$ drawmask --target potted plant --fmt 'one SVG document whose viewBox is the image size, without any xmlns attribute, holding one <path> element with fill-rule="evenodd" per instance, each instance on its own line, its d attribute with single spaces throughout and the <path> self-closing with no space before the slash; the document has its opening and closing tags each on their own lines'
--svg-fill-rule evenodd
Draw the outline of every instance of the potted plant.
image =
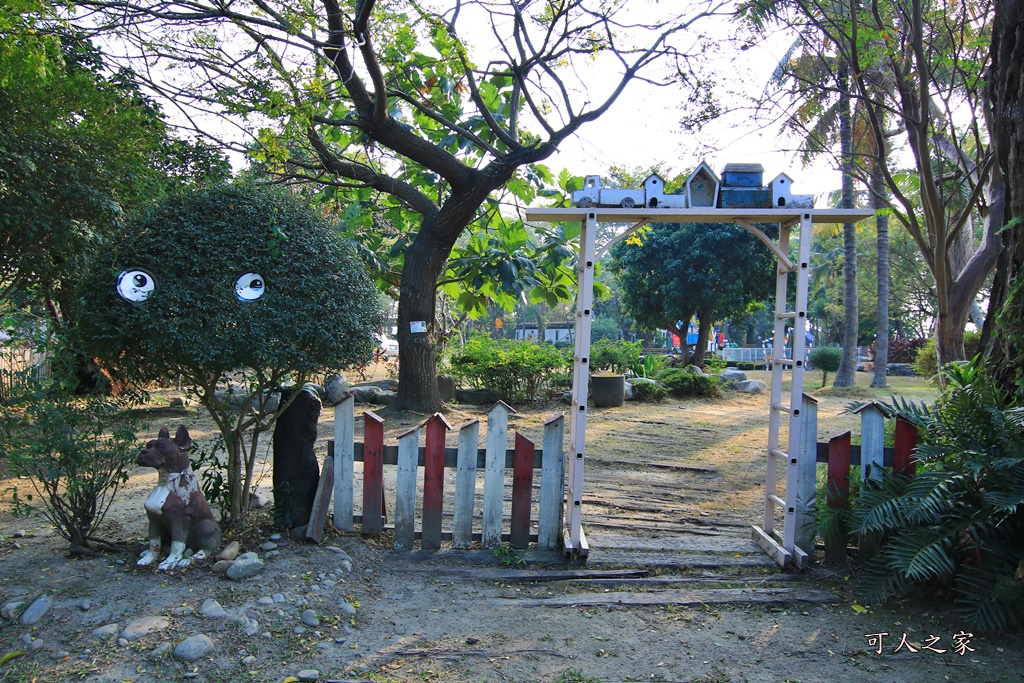
<svg viewBox="0 0 1024 683">
<path fill-rule="evenodd" d="M 640 362 L 641 347 L 639 342 L 610 341 L 601 339 L 592 345 L 589 364 L 591 369 L 591 396 L 595 407 L 617 407 L 623 405 L 625 398 L 625 372 Z"/>
</svg>

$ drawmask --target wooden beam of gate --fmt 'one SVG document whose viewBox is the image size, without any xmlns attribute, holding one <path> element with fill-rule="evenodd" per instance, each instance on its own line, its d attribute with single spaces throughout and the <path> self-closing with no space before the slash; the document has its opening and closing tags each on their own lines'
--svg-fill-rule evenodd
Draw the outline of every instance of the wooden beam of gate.
<svg viewBox="0 0 1024 683">
<path fill-rule="evenodd" d="M 780 270 L 787 272 L 792 272 L 796 270 L 796 267 L 789 258 L 787 254 L 781 250 L 779 246 L 764 233 L 750 222 L 740 218 L 735 218 L 734 222 L 752 234 L 765 244 L 776 256 L 780 263 Z"/>
<path fill-rule="evenodd" d="M 422 530 L 421 547 L 425 550 L 440 550 L 441 540 L 445 452 L 445 443 L 447 432 L 452 427 L 440 413 L 436 413 L 426 425 Z"/>
<path fill-rule="evenodd" d="M 383 472 L 384 438 L 384 420 L 370 410 L 364 413 L 364 439 L 363 460 L 364 464 L 362 534 L 379 535 L 382 531 L 382 522 L 384 501 Z"/>
<path fill-rule="evenodd" d="M 515 436 L 515 452 L 513 472 L 512 504 L 511 511 L 510 544 L 513 548 L 526 548 L 529 541 L 532 488 L 534 444 L 517 432 Z"/>
</svg>

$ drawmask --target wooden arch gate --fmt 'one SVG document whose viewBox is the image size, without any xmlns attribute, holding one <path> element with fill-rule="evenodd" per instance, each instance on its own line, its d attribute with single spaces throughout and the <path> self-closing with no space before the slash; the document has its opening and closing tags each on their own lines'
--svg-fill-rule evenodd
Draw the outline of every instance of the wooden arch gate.
<svg viewBox="0 0 1024 683">
<path fill-rule="evenodd" d="M 620 239 L 649 222 L 674 223 L 694 222 L 738 224 L 759 238 L 776 256 L 778 261 L 765 499 L 764 524 L 752 528 L 753 539 L 781 566 L 804 566 L 809 558 L 806 550 L 796 546 L 798 510 L 797 496 L 803 459 L 801 406 L 805 356 L 810 253 L 813 223 L 854 223 L 873 214 L 872 210 L 838 209 L 722 209 L 708 208 L 674 209 L 571 208 L 565 209 L 534 209 L 526 209 L 527 220 L 553 222 L 581 222 L 570 439 L 567 481 L 565 550 L 584 557 L 590 552 L 582 525 L 582 515 L 590 344 L 592 321 L 596 229 L 599 222 L 632 223 L 632 227 L 615 239 Z M 793 320 L 794 332 L 793 360 L 784 359 L 786 320 Z M 775 243 L 756 227 L 754 223 L 779 223 L 779 240 Z M 799 228 L 799 253 L 796 263 L 788 257 L 792 228 Z M 787 287 L 791 273 L 796 275 L 796 293 L 794 310 L 787 310 Z M 792 374 L 792 388 L 788 404 L 783 403 L 783 374 L 788 367 Z M 789 419 L 788 445 L 783 449 L 780 439 L 783 414 Z M 785 466 L 785 499 L 778 494 L 779 466 Z M 782 528 L 776 529 L 777 508 L 782 510 Z"/>
</svg>

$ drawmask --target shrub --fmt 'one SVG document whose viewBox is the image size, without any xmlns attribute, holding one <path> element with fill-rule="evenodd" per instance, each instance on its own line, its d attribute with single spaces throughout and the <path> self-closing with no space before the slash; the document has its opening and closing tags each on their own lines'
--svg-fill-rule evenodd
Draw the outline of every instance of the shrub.
<svg viewBox="0 0 1024 683">
<path fill-rule="evenodd" d="M 936 376 L 939 372 L 935 342 L 935 338 L 929 338 L 922 346 L 913 362 L 915 371 L 918 375 L 931 378 Z M 964 335 L 965 356 L 969 360 L 973 359 L 980 351 L 981 334 L 977 332 L 967 331 Z"/>
<path fill-rule="evenodd" d="M 612 341 L 605 339 L 601 339 L 592 344 L 590 353 L 589 364 L 591 372 L 610 372 L 621 374 L 631 371 L 639 375 L 643 373 L 643 365 L 641 361 L 642 349 L 640 342 Z"/>
<path fill-rule="evenodd" d="M 113 545 L 96 536 L 120 486 L 128 480 L 127 471 L 133 463 L 138 450 L 135 433 L 138 426 L 121 405 L 101 397 L 75 398 L 49 388 L 26 385 L 15 390 L 9 400 L 0 406 L 0 450 L 5 451 L 13 472 L 28 479 L 34 492 L 23 497 L 13 486 L 5 492 L 11 494 L 14 515 L 20 516 L 39 512 L 54 525 L 58 534 L 69 542 L 71 555 L 94 555 L 96 549 Z M 42 507 L 36 508 L 36 496 Z"/>
<path fill-rule="evenodd" d="M 716 378 L 707 375 L 699 374 L 687 368 L 671 368 L 662 373 L 659 379 L 671 395 L 678 398 L 693 397 L 710 397 L 719 395 L 718 382 Z"/>
<path fill-rule="evenodd" d="M 669 395 L 669 390 L 666 386 L 650 381 L 632 382 L 633 399 L 639 402 L 659 402 Z"/>
<path fill-rule="evenodd" d="M 495 389 L 511 402 L 537 399 L 544 389 L 556 383 L 563 383 L 565 374 L 572 371 L 572 350 L 557 350 L 553 345 L 506 339 L 495 340 L 486 335 L 477 335 L 470 338 L 462 349 L 454 349 L 447 363 L 447 370 L 460 386 L 489 387 Z"/>
<path fill-rule="evenodd" d="M 317 373 L 338 370 L 372 358 L 383 319 L 376 290 L 350 245 L 342 242 L 336 230 L 295 196 L 261 187 L 229 186 L 185 195 L 167 201 L 136 220 L 97 259 L 83 288 L 82 335 L 97 358 L 120 377 L 138 381 L 156 380 L 170 374 L 182 377 L 213 417 L 225 439 L 231 506 L 227 522 L 235 526 L 245 523 L 259 437 L 289 405 L 282 400 L 275 410 L 268 410 L 271 391 L 287 381 L 300 385 Z M 214 393 L 228 379 L 247 384 L 240 409 L 230 410 Z M 148 297 L 122 298 L 132 274 L 153 287 Z"/>
<path fill-rule="evenodd" d="M 910 364 L 914 363 L 917 356 L 920 351 L 928 342 L 928 338 L 920 338 L 908 339 L 900 337 L 894 337 L 889 339 L 888 348 L 888 363 L 903 363 Z M 873 357 L 877 357 L 877 340 L 871 345 L 871 352 Z"/>
<path fill-rule="evenodd" d="M 839 368 L 842 356 L 842 349 L 838 347 L 816 347 L 810 352 L 808 360 L 813 369 L 822 370 L 822 382 L 821 387 L 825 386 L 827 382 L 827 376 L 829 372 L 836 372 Z"/>
<path fill-rule="evenodd" d="M 953 583 L 959 615 L 971 629 L 996 630 L 1024 622 L 1024 582 L 1019 578 L 1024 570 L 1024 399 L 1003 391 L 974 363 L 965 365 L 951 365 L 946 369 L 947 387 L 933 408 L 905 403 L 891 407 L 919 427 L 922 441 L 916 452 L 920 470 L 914 478 L 887 473 L 880 486 L 867 486 L 854 506 L 856 532 L 876 534 L 884 540 L 881 553 L 867 565 L 859 583 L 859 592 L 867 599 L 878 602 L 905 591 L 911 583 L 939 580 Z"/>
</svg>

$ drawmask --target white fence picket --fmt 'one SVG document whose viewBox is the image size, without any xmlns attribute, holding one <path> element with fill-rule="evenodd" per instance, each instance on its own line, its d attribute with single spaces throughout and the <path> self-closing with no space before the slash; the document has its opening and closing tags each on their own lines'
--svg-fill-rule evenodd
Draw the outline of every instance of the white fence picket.
<svg viewBox="0 0 1024 683">
<path fill-rule="evenodd" d="M 562 518 L 564 494 L 564 453 L 563 448 L 564 414 L 560 414 L 545 422 L 544 429 L 540 495 L 538 522 L 538 548 L 542 550 L 556 550 L 562 538 Z"/>
<path fill-rule="evenodd" d="M 472 527 L 475 499 L 478 446 L 480 423 L 475 419 L 460 428 L 458 446 L 453 527 L 452 547 L 458 549 L 467 549 L 472 544 Z"/>
<path fill-rule="evenodd" d="M 334 422 L 335 487 L 334 496 L 334 526 L 340 530 L 349 532 L 353 531 L 354 500 L 354 398 L 351 394 L 334 408 Z"/>
<path fill-rule="evenodd" d="M 415 538 L 416 484 L 417 480 L 419 441 L 420 428 L 414 428 L 399 437 L 397 474 L 395 503 L 395 531 L 394 550 L 399 551 L 413 550 Z"/>
<path fill-rule="evenodd" d="M 502 518 L 503 514 L 505 465 L 506 461 L 507 423 L 510 408 L 504 402 L 499 401 L 491 410 L 488 416 L 483 507 L 482 544 L 483 548 L 495 548 L 501 545 Z"/>
</svg>

